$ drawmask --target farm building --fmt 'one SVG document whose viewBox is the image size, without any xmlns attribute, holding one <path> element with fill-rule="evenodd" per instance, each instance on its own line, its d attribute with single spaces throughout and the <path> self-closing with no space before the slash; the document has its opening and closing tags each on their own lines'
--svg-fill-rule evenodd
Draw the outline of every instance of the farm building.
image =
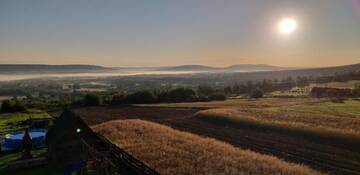
<svg viewBox="0 0 360 175">
<path fill-rule="evenodd" d="M 311 91 L 311 96 L 319 98 L 332 97 L 350 97 L 352 94 L 352 90 L 350 89 L 332 88 L 326 87 L 313 87 Z"/>
<path fill-rule="evenodd" d="M 49 149 L 49 159 L 52 163 L 66 165 L 70 167 L 74 166 L 79 167 L 81 172 L 92 172 L 95 174 L 125 174 L 138 175 L 142 174 L 149 175 L 158 175 L 158 173 L 120 148 L 113 144 L 105 138 L 97 134 L 86 124 L 83 121 L 77 114 L 69 110 L 65 110 L 54 122 L 54 124 L 50 129 L 46 137 L 46 141 Z"/>
<path fill-rule="evenodd" d="M 82 159 L 82 155 L 78 153 L 84 152 L 82 150 L 82 138 L 88 138 L 86 139 L 94 138 L 94 134 L 90 128 L 74 113 L 66 109 L 61 115 L 61 116 L 54 120 L 54 124 L 49 130 L 46 137 L 46 141 L 48 145 L 49 149 L 49 159 L 54 162 L 58 163 L 67 164 L 72 164 Z"/>
</svg>

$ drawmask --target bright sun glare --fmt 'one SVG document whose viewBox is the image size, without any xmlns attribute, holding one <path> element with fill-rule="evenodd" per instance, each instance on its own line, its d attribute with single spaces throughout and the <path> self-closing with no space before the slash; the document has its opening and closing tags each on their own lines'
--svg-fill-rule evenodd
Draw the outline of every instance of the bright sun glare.
<svg viewBox="0 0 360 175">
<path fill-rule="evenodd" d="M 278 23 L 278 27 L 281 33 L 284 34 L 290 34 L 294 32 L 296 30 L 297 24 L 296 20 L 291 18 L 285 18 L 283 19 Z"/>
</svg>

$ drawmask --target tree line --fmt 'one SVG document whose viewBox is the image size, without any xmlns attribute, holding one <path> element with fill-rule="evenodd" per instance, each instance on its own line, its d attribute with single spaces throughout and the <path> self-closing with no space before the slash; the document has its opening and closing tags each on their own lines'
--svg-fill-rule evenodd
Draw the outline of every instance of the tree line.
<svg viewBox="0 0 360 175">
<path fill-rule="evenodd" d="M 129 94 L 125 93 L 101 94 L 86 94 L 82 100 L 77 102 L 78 105 L 93 106 L 104 104 L 111 105 L 134 104 L 139 104 L 162 103 L 166 103 L 189 102 L 204 101 L 225 100 L 226 98 L 225 94 L 222 93 L 215 90 L 209 86 L 200 86 L 196 91 L 190 88 L 178 88 L 170 90 L 155 90 L 151 91 L 145 90 L 136 92 Z"/>
</svg>

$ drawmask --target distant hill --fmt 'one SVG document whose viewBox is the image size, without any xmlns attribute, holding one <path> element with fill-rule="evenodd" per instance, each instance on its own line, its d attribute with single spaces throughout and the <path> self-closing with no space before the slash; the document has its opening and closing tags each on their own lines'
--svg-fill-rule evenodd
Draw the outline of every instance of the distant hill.
<svg viewBox="0 0 360 175">
<path fill-rule="evenodd" d="M 77 73 L 96 72 L 104 72 L 113 70 L 112 68 L 102 67 L 103 66 L 89 65 L 55 65 L 35 64 L 0 64 L 0 73 L 3 74 L 8 74 L 17 73 L 21 74 L 28 73 Z"/>
<path fill-rule="evenodd" d="M 173 71 L 215 71 L 220 69 L 221 68 L 209 67 L 211 66 L 197 65 L 182 65 L 180 66 L 169 67 L 161 68 L 158 70 Z"/>
<path fill-rule="evenodd" d="M 305 69 L 293 70 L 294 73 L 303 73 L 311 75 L 326 75 L 338 73 L 343 73 L 360 71 L 360 63 L 355 64 L 347 65 L 329 67 L 311 68 Z"/>
<path fill-rule="evenodd" d="M 275 66 L 263 64 L 238 64 L 234 65 L 224 68 L 225 70 L 240 71 L 252 72 L 255 71 L 270 71 L 287 70 L 293 69 L 295 68 L 283 67 Z"/>
<path fill-rule="evenodd" d="M 264 71 L 268 71 L 283 70 L 294 69 L 292 68 L 288 68 L 275 66 L 263 64 L 238 64 L 227 67 L 213 67 L 201 65 L 186 65 L 171 67 L 163 68 L 159 70 L 174 71 L 217 71 L 230 72 L 228 71 L 234 72 L 238 71 L 239 72 L 247 72 Z"/>
<path fill-rule="evenodd" d="M 298 76 L 311 76 L 315 77 L 320 76 L 332 76 L 336 74 L 341 74 L 353 72 L 359 72 L 360 70 L 360 63 L 358 64 L 347 65 L 341 66 L 330 67 L 316 68 L 312 68 L 291 70 L 269 71 L 247 72 L 238 72 L 229 74 L 221 77 L 221 80 L 211 80 L 214 81 L 220 81 L 237 82 L 256 81 L 260 81 L 266 79 L 276 79 L 280 80 L 288 77 L 289 76 L 293 76 L 291 77 L 296 78 Z"/>
</svg>

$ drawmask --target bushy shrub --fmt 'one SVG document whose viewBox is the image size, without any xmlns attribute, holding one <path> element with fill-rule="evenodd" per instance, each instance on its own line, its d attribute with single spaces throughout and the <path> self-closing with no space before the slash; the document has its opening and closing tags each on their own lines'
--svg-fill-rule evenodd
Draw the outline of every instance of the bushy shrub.
<svg viewBox="0 0 360 175">
<path fill-rule="evenodd" d="M 203 85 L 202 85 L 198 87 L 197 92 L 198 96 L 205 97 L 207 97 L 214 93 L 215 91 L 211 86 Z"/>
<path fill-rule="evenodd" d="M 195 93 L 194 90 L 186 88 L 179 88 L 169 91 L 168 96 L 168 100 L 169 98 L 170 102 L 185 102 L 194 101 L 195 97 Z"/>
<path fill-rule="evenodd" d="M 101 104 L 101 100 L 99 96 L 95 94 L 89 94 L 85 95 L 85 96 L 83 100 L 83 104 L 86 106 L 97 106 Z"/>
<path fill-rule="evenodd" d="M 262 98 L 264 94 L 262 90 L 258 88 L 255 89 L 250 92 L 250 98 Z"/>
<path fill-rule="evenodd" d="M 25 110 L 26 109 L 23 103 L 20 101 L 16 99 L 14 100 L 4 100 L 2 103 L 1 108 L 1 112 L 20 112 Z"/>
<path fill-rule="evenodd" d="M 360 97 L 360 84 L 356 84 L 353 90 L 352 91 L 352 95 L 355 97 Z"/>
<path fill-rule="evenodd" d="M 126 95 L 124 94 L 116 94 L 114 95 L 113 95 L 111 100 L 111 104 L 114 105 L 124 104 L 126 99 Z"/>
<path fill-rule="evenodd" d="M 138 91 L 140 92 L 136 92 L 127 96 L 125 100 L 126 103 L 135 104 L 144 103 L 144 104 L 148 103 L 152 103 L 155 102 L 155 98 L 153 94 L 151 92 L 147 91 Z"/>
<path fill-rule="evenodd" d="M 216 93 L 209 95 L 209 97 L 208 97 L 210 101 L 216 100 L 217 101 L 221 101 L 226 100 L 226 96 L 224 94 L 220 93 Z"/>
</svg>

